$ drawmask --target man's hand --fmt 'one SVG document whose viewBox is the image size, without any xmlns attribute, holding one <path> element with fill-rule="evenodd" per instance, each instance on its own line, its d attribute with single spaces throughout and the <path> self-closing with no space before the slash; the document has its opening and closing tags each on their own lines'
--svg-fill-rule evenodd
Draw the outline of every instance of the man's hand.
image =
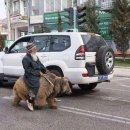
<svg viewBox="0 0 130 130">
<path fill-rule="evenodd" d="M 46 73 L 50 73 L 50 71 L 48 70 L 46 70 Z"/>
<path fill-rule="evenodd" d="M 43 76 L 44 75 L 41 71 L 40 74 L 40 76 Z"/>
</svg>

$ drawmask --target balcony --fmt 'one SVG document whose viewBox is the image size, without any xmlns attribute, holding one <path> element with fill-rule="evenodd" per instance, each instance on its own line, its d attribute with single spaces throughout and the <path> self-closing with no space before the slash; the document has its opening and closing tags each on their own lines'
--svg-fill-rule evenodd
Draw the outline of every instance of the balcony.
<svg viewBox="0 0 130 130">
<path fill-rule="evenodd" d="M 11 15 L 14 16 L 20 15 L 20 10 L 17 10 L 13 11 Z"/>
<path fill-rule="evenodd" d="M 113 0 L 110 0 L 106 2 L 101 2 L 101 10 L 104 11 L 110 11 L 112 8 L 113 4 Z"/>
</svg>

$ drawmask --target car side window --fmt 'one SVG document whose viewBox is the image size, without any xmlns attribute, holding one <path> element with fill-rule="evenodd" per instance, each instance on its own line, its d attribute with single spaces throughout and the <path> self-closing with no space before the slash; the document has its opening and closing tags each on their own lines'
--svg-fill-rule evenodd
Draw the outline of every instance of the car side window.
<svg viewBox="0 0 130 130">
<path fill-rule="evenodd" d="M 27 43 L 31 41 L 31 37 L 24 37 L 26 38 L 22 38 L 15 42 L 17 43 L 14 44 L 14 47 L 13 45 L 9 52 L 12 53 L 26 53 L 26 49 Z"/>
<path fill-rule="evenodd" d="M 48 52 L 49 50 L 50 40 L 50 36 L 46 36 L 42 35 L 43 36 L 35 36 L 33 40 L 33 43 L 36 45 L 38 53 L 39 52 Z"/>
<path fill-rule="evenodd" d="M 51 44 L 50 47 L 50 51 L 53 52 L 59 51 L 63 51 L 68 48 L 70 47 L 70 37 L 69 36 L 59 35 L 61 36 L 57 35 L 59 36 L 52 36 Z"/>
</svg>

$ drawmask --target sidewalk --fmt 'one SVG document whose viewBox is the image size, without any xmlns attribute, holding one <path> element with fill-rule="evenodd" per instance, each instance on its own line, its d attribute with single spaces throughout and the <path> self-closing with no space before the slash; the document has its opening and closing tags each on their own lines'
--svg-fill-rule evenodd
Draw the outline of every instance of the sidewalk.
<svg viewBox="0 0 130 130">
<path fill-rule="evenodd" d="M 115 66 L 114 71 L 114 76 L 121 77 L 126 77 L 130 78 L 130 67 L 121 67 Z"/>
</svg>

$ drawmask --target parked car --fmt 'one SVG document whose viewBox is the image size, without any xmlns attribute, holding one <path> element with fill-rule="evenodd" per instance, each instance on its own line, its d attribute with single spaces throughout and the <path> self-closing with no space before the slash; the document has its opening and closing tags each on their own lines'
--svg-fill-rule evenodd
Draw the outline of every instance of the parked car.
<svg viewBox="0 0 130 130">
<path fill-rule="evenodd" d="M 24 70 L 22 66 L 22 59 L 26 53 L 26 46 L 28 42 L 32 41 L 36 45 L 38 50 L 37 54 L 42 63 L 47 67 L 47 69 L 54 73 L 58 76 L 64 76 L 68 77 L 71 84 L 78 84 L 81 89 L 86 90 L 90 90 L 94 89 L 97 85 L 98 83 L 110 81 L 113 76 L 113 70 L 115 58 L 114 59 L 114 54 L 113 50 L 109 47 L 105 41 L 100 35 L 92 33 L 70 32 L 55 32 L 51 33 L 33 34 L 21 37 L 13 43 L 13 45 L 5 52 L 1 54 L 0 59 L 0 83 L 3 83 L 3 81 L 13 77 L 19 77 L 19 76 L 24 74 Z"/>
</svg>

